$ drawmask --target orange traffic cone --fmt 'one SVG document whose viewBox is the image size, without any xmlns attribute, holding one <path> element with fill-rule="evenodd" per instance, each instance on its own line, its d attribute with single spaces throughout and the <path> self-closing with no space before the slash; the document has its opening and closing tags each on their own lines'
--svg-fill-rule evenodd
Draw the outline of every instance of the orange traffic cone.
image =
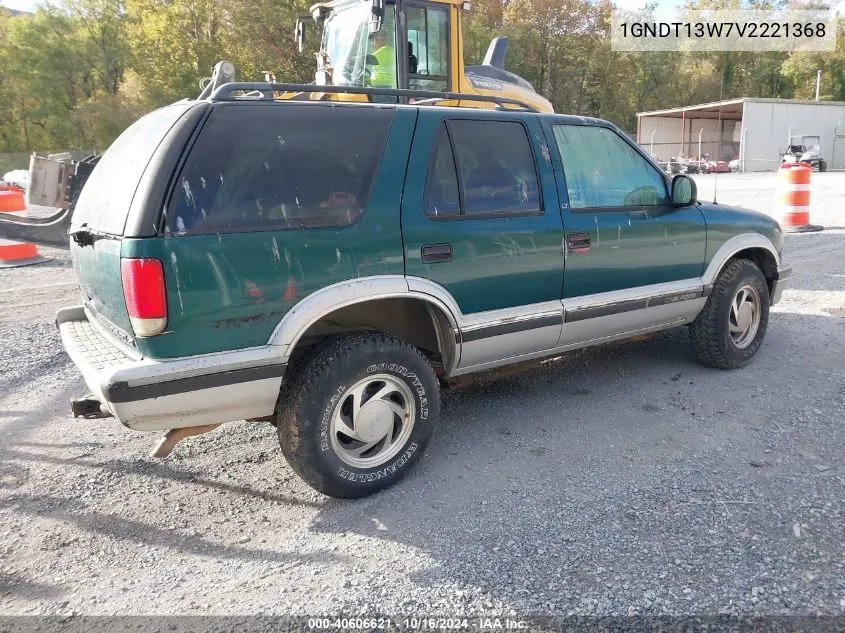
<svg viewBox="0 0 845 633">
<path fill-rule="evenodd" d="M 806 163 L 783 163 L 778 172 L 777 201 L 779 220 L 784 231 L 789 232 L 808 232 L 821 231 L 824 227 L 810 224 L 810 184 L 811 166 Z"/>
<path fill-rule="evenodd" d="M 40 255 L 35 244 L 8 240 L 0 238 L 0 268 L 6 268 L 22 266 L 48 261 L 48 259 Z M 4 187 L 0 192 L 0 213 L 26 213 L 26 206 L 23 194 L 19 189 L 15 188 Z"/>
</svg>

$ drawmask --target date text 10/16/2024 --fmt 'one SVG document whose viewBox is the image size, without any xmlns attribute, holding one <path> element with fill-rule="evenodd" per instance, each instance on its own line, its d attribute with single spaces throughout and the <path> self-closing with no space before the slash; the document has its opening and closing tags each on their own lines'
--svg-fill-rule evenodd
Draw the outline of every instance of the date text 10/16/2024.
<svg viewBox="0 0 845 633">
<path fill-rule="evenodd" d="M 392 619 L 379 617 L 337 618 L 326 617 L 320 618 L 309 618 L 307 625 L 309 630 L 389 630 L 393 629 L 404 630 L 526 630 L 530 626 L 527 621 L 515 618 L 505 617 L 476 617 L 471 618 L 461 617 L 448 618 L 440 617 L 409 617 Z"/>
</svg>

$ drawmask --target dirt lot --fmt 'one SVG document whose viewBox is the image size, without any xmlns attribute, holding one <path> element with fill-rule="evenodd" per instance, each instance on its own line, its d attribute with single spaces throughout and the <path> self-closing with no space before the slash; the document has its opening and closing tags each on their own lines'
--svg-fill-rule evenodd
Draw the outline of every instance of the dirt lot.
<svg viewBox="0 0 845 633">
<path fill-rule="evenodd" d="M 81 378 L 64 354 L 52 322 L 56 308 L 75 302 L 74 276 L 66 253 L 50 250 L 51 263 L 0 273 L 0 614 L 90 613 L 361 614 L 505 613 L 526 614 L 845 613 L 845 173 L 814 174 L 814 221 L 829 227 L 822 233 L 788 236 L 785 257 L 794 267 L 792 286 L 772 315 L 765 344 L 754 364 L 737 372 L 710 371 L 696 364 L 683 329 L 662 334 L 650 340 L 577 353 L 524 374 L 445 395 L 441 429 L 422 462 L 402 484 L 357 503 L 332 500 L 312 492 L 287 468 L 269 424 L 237 423 L 186 441 L 165 461 L 145 457 L 157 436 L 132 432 L 114 422 L 71 420 L 67 401 L 85 390 Z M 764 210 L 771 206 L 774 175 L 720 175 L 718 200 Z M 715 176 L 698 176 L 700 198 L 711 198 Z"/>
</svg>

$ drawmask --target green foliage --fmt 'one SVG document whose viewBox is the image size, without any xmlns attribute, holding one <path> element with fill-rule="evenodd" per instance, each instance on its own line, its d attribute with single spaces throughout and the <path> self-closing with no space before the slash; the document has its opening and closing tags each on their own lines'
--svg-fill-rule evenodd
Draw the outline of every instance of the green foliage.
<svg viewBox="0 0 845 633">
<path fill-rule="evenodd" d="M 13 17 L 0 13 L 0 153 L 86 148 L 104 149 L 127 125 L 151 109 L 199 92 L 198 82 L 220 58 L 233 61 L 241 79 L 260 79 L 264 71 L 274 72 L 279 81 L 311 82 L 320 28 L 309 21 L 306 53 L 297 53 L 292 31 L 297 16 L 307 15 L 311 0 L 63 0 L 40 7 L 36 14 Z M 507 67 L 530 81 L 561 112 L 603 117 L 633 131 L 638 111 L 659 109 L 740 96 L 814 98 L 817 69 L 822 71 L 822 99 L 845 100 L 845 22 L 840 18 L 839 43 L 836 53 L 620 53 L 609 50 L 610 0 L 474 0 L 471 13 L 464 13 L 463 41 L 466 64 L 479 63 L 492 36 L 510 35 Z M 784 0 L 687 0 L 686 9 L 783 5 Z"/>
</svg>

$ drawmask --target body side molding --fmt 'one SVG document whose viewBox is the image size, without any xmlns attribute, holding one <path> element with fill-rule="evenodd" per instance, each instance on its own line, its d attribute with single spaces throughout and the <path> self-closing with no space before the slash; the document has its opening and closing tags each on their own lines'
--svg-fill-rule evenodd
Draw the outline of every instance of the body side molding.
<svg viewBox="0 0 845 633">
<path fill-rule="evenodd" d="M 564 299 L 562 303 L 565 310 L 568 313 L 590 308 L 606 307 L 625 302 L 640 302 L 644 308 L 646 303 L 654 305 L 657 298 L 693 292 L 701 292 L 703 288 L 702 280 L 697 277 L 688 279 L 634 287 L 589 295 L 583 295 Z"/>
</svg>

